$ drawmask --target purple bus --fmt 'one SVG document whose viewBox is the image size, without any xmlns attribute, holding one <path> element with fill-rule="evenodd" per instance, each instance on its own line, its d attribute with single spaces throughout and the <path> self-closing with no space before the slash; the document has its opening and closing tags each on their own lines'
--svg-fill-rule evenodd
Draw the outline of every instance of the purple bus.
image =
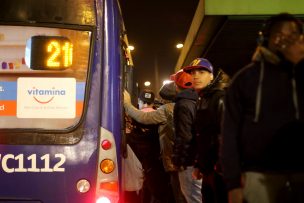
<svg viewBox="0 0 304 203">
<path fill-rule="evenodd" d="M 128 44 L 118 0 L 2 0 L 0 10 L 0 195 L 0 203 L 110 203 L 123 202 L 122 165 L 122 154 L 125 149 L 124 134 L 123 111 L 121 99 L 125 81 L 127 69 L 132 69 L 132 59 L 127 48 Z"/>
</svg>

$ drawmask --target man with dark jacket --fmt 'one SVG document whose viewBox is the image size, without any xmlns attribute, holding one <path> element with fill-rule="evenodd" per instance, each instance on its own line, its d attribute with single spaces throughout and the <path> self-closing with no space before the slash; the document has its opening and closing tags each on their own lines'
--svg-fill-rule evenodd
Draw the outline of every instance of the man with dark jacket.
<svg viewBox="0 0 304 203">
<path fill-rule="evenodd" d="M 195 180 L 192 178 L 192 174 L 196 151 L 196 146 L 194 130 L 194 123 L 196 107 L 196 103 L 198 96 L 193 88 L 193 81 L 191 75 L 187 73 L 182 70 L 171 76 L 171 78 L 175 83 L 177 92 L 173 114 L 175 133 L 174 147 L 173 156 L 173 162 L 175 165 L 183 167 L 183 170 L 178 173 L 181 187 L 183 193 L 188 203 L 201 203 L 201 180 Z"/>
<path fill-rule="evenodd" d="M 229 192 L 229 203 L 240 203 L 245 200 L 249 203 L 274 203 L 281 202 L 304 203 L 304 145 L 304 55 L 303 24 L 292 15 L 284 13 L 272 17 L 266 22 L 264 30 L 260 32 L 261 40 L 252 63 L 238 72 L 232 80 L 227 92 L 225 100 L 225 111 L 223 129 L 222 161 L 224 174 Z"/>
<path fill-rule="evenodd" d="M 202 191 L 202 202 L 207 203 L 227 203 L 227 196 L 226 187 L 224 183 L 218 162 L 219 146 L 219 137 L 221 130 L 221 122 L 223 106 L 224 89 L 224 85 L 222 85 L 225 81 L 224 73 L 220 70 L 215 78 L 213 75 L 214 70 L 212 65 L 206 58 L 197 58 L 191 62 L 189 66 L 183 68 L 184 71 L 190 73 L 193 78 L 194 88 L 199 94 L 199 98 L 196 104 L 196 108 L 195 129 L 197 145 L 196 163 L 193 175 L 196 179 L 201 179 L 203 176 Z"/>
</svg>

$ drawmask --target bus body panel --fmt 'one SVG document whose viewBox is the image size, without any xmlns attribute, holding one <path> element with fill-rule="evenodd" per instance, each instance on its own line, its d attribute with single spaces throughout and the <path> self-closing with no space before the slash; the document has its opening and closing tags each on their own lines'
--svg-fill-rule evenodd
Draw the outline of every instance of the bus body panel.
<svg viewBox="0 0 304 203">
<path fill-rule="evenodd" d="M 122 71 L 120 67 L 120 56 L 119 52 L 120 42 L 120 32 L 116 28 L 122 26 L 119 24 L 121 21 L 118 11 L 118 6 L 116 1 L 106 1 L 105 10 L 105 24 L 104 26 L 106 31 L 104 35 L 104 47 L 112 47 L 108 49 L 104 49 L 103 56 L 103 70 L 102 93 L 101 104 L 103 111 L 101 117 L 101 126 L 110 131 L 115 135 L 116 143 L 121 143 L 121 131 L 123 126 L 116 126 L 121 120 L 122 105 L 121 104 L 122 99 L 120 94 L 116 94 L 121 90 Z M 121 153 L 118 146 L 117 150 L 117 154 Z"/>
<path fill-rule="evenodd" d="M 86 202 L 86 198 L 94 197 L 94 190 L 91 191 L 85 194 L 80 194 L 76 189 L 76 184 L 79 179 L 84 179 L 91 180 L 93 188 L 96 177 L 96 155 L 97 147 L 87 139 L 96 139 L 97 132 L 94 136 L 84 135 L 85 139 L 81 141 L 78 145 L 72 146 L 21 146 L 0 146 L 1 164 L 0 178 L 2 183 L 1 186 L 0 199 L 20 199 L 25 200 L 27 199 L 40 200 L 44 202 L 71 202 L 70 197 L 74 197 L 73 202 Z M 54 170 L 54 166 L 61 161 L 64 161 L 60 167 L 58 172 L 42 172 L 40 171 L 50 169 L 49 171 Z M 28 170 L 33 167 L 33 163 L 35 161 L 40 172 L 29 172 Z M 27 170 L 23 172 L 17 172 L 15 171 L 21 168 Z M 41 161 L 41 157 L 47 158 Z M 19 156 L 17 160 L 13 159 Z M 58 157 L 55 159 L 56 153 Z M 32 159 L 28 160 L 29 156 Z M 14 169 L 14 172 L 10 171 Z"/>
<path fill-rule="evenodd" d="M 95 1 L 91 0 L 63 1 L 61 0 L 54 0 L 50 1 L 46 0 L 29 0 L 25 1 L 21 0 L 17 0 L 13 1 L 9 0 L 1 0 L 0 15 L 0 21 L 5 22 L 14 22 L 47 23 L 69 24 L 82 25 L 96 25 L 95 5 Z"/>
<path fill-rule="evenodd" d="M 80 25 L 90 26 L 95 29 L 92 41 L 93 47 L 91 51 L 90 70 L 86 86 L 86 91 L 85 112 L 82 122 L 75 130 L 82 133 L 80 141 L 72 145 L 14 145 L 0 144 L 0 201 L 11 200 L 19 200 L 31 202 L 58 203 L 78 202 L 85 203 L 91 203 L 96 201 L 96 191 L 100 186 L 96 183 L 99 166 L 100 140 L 101 128 L 108 130 L 114 135 L 117 148 L 116 154 L 120 154 L 120 145 L 122 130 L 121 120 L 122 116 L 121 95 L 121 86 L 120 35 L 121 17 L 119 13 L 118 2 L 113 0 L 91 0 L 63 1 L 59 0 L 51 1 L 32 0 L 31 2 L 5 0 L 1 8 L 0 24 L 30 24 L 34 26 L 36 22 L 41 26 L 46 26 L 51 23 L 63 27 L 67 24 L 75 26 Z M 77 191 L 77 182 L 82 179 L 88 180 L 90 184 L 90 190 L 84 194 Z M 119 175 L 121 173 L 121 162 L 118 158 Z M 24 11 L 24 16 L 18 16 L 18 11 Z M 119 188 L 123 187 L 119 178 Z M 49 132 L 53 134 L 56 138 L 56 132 Z"/>
</svg>

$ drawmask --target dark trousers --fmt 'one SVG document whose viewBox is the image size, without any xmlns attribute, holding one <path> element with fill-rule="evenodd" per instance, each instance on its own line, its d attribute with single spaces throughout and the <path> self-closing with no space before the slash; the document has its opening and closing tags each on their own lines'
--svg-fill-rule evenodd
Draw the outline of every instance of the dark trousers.
<svg viewBox="0 0 304 203">
<path fill-rule="evenodd" d="M 183 194 L 181 190 L 178 174 L 178 171 L 172 171 L 167 173 L 171 174 L 170 175 L 170 180 L 173 193 L 175 200 L 176 203 L 187 203 L 187 202 L 184 195 Z"/>
<path fill-rule="evenodd" d="M 222 175 L 214 171 L 207 175 L 204 174 L 203 178 L 202 187 L 202 202 L 205 203 L 228 203 L 228 195 L 224 181 Z"/>
<path fill-rule="evenodd" d="M 143 193 L 143 203 L 173 203 L 175 202 L 170 181 L 170 174 L 165 171 L 162 162 L 158 159 L 153 161 L 152 159 L 143 161 L 144 174 Z"/>
<path fill-rule="evenodd" d="M 142 203 L 142 192 L 141 190 L 138 194 L 136 191 L 124 191 L 124 203 Z"/>
</svg>

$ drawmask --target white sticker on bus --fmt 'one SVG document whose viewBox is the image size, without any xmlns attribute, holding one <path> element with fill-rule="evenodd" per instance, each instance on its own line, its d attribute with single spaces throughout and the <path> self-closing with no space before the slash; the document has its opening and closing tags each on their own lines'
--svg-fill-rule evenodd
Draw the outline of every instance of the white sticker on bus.
<svg viewBox="0 0 304 203">
<path fill-rule="evenodd" d="M 50 158 L 50 154 L 46 154 L 40 157 L 40 159 L 41 160 L 37 160 L 37 156 L 36 154 L 32 154 L 25 158 L 23 153 L 16 156 L 12 154 L 8 154 L 4 155 L 0 154 L 0 162 L 1 164 L 0 169 L 7 173 L 22 172 L 63 172 L 66 170 L 63 166 L 66 161 L 66 156 L 63 154 L 55 154 L 53 159 L 57 162 L 52 166 L 51 167 Z M 37 162 L 39 161 L 39 165 L 42 165 L 41 169 L 37 167 Z M 24 167 L 29 163 L 30 163 L 30 167 L 26 168 Z M 12 166 L 16 166 L 17 163 L 17 167 L 10 167 Z M 27 164 L 24 163 L 27 162 Z"/>
<path fill-rule="evenodd" d="M 17 81 L 17 117 L 20 118 L 75 118 L 76 114 L 76 82 L 75 78 L 42 78 L 20 77 Z"/>
</svg>

